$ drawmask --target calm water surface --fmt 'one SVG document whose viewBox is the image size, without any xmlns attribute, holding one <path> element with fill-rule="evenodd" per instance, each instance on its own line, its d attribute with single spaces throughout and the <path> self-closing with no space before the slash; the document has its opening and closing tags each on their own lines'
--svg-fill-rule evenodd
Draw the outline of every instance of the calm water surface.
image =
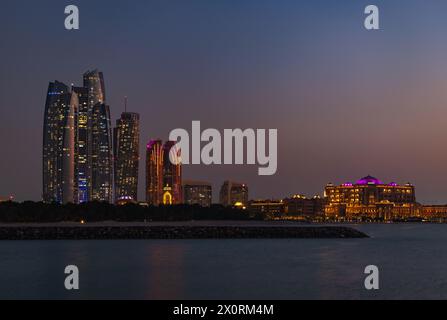
<svg viewBox="0 0 447 320">
<path fill-rule="evenodd" d="M 322 240 L 210 240 L 126 241 L 46 241 L 0 242 L 0 299 L 24 298 L 63 299 L 299 299 L 414 299 L 447 298 L 447 225 L 431 225 L 406 224 L 402 225 L 364 225 L 355 227 L 369 234 L 372 239 Z M 64 267 L 73 264 L 80 268 L 80 291 L 75 293 L 64 290 Z M 373 292 L 364 290 L 364 267 L 371 264 L 380 266 L 380 290 Z"/>
</svg>

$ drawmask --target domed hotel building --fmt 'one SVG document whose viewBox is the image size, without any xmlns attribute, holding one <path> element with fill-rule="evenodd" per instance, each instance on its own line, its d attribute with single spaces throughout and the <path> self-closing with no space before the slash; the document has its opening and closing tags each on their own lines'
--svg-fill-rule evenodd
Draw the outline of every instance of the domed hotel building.
<svg viewBox="0 0 447 320">
<path fill-rule="evenodd" d="M 326 203 L 324 211 L 327 219 L 336 220 L 349 220 L 372 219 L 384 220 L 401 219 L 419 216 L 420 206 L 416 201 L 414 186 L 409 183 L 403 185 L 399 185 L 393 182 L 389 183 L 384 183 L 372 176 L 368 176 L 359 180 L 355 183 L 347 183 L 337 186 L 332 184 L 328 184 L 325 189 L 325 197 Z"/>
</svg>

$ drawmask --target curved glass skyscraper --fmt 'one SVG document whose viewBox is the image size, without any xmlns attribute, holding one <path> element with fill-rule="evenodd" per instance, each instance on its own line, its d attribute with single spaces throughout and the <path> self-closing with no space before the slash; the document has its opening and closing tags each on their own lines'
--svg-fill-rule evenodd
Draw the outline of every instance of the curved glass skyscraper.
<svg viewBox="0 0 447 320">
<path fill-rule="evenodd" d="M 72 89 L 78 96 L 79 103 L 77 125 L 77 161 L 76 166 L 77 178 L 78 200 L 79 203 L 84 203 L 89 201 L 89 192 L 90 188 L 89 179 L 88 145 L 89 138 L 88 121 L 89 117 L 88 98 L 88 89 L 83 87 L 73 87 Z"/>
<path fill-rule="evenodd" d="M 70 90 L 65 84 L 56 81 L 49 84 L 47 95 L 44 120 L 43 141 L 43 201 L 47 202 L 68 203 L 77 203 L 76 161 L 77 155 L 77 131 L 78 95 Z"/>
<path fill-rule="evenodd" d="M 113 202 L 113 157 L 112 134 L 110 111 L 109 106 L 99 103 L 92 108 L 91 125 L 91 201 L 105 201 L 111 203 Z"/>
<path fill-rule="evenodd" d="M 87 104 L 87 148 L 82 151 L 86 153 L 87 165 L 87 177 L 88 201 L 100 201 L 113 202 L 113 154 L 111 120 L 109 106 L 105 105 L 106 99 L 105 83 L 103 73 L 96 70 L 91 71 L 87 71 L 83 76 L 84 87 L 87 92 L 88 101 Z"/>
</svg>

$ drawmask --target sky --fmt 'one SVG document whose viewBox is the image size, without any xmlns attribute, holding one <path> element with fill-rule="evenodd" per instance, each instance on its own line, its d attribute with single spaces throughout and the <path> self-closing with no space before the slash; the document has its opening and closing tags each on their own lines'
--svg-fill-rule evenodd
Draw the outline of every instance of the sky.
<svg viewBox="0 0 447 320">
<path fill-rule="evenodd" d="M 177 128 L 190 130 L 192 120 L 201 121 L 202 128 L 230 129 L 239 128 L 278 129 L 278 172 L 272 176 L 258 176 L 258 166 L 184 166 L 184 179 L 211 181 L 216 201 L 222 182 L 228 179 L 248 183 L 251 198 L 282 198 L 293 194 L 322 195 L 326 183 L 353 182 L 366 175 L 373 175 L 385 182 L 412 183 L 416 186 L 417 200 L 424 203 L 447 203 L 447 2 L 440 0 L 346 0 L 342 1 L 324 0 L 138 0 L 120 1 L 2 0 L 0 14 L 0 183 L 0 197 L 14 195 L 17 200 L 40 200 L 42 191 L 42 127 L 47 86 L 49 81 L 59 80 L 68 84 L 81 84 L 84 71 L 96 68 L 104 72 L 107 96 L 114 123 L 124 108 L 124 96 L 128 96 L 128 109 L 141 115 L 141 152 L 139 198 L 144 201 L 145 143 L 154 138 L 167 139 L 170 131 Z M 380 8 L 380 31 L 367 31 L 364 27 L 364 7 L 373 3 Z M 64 7 L 71 4 L 78 5 L 80 12 L 80 31 L 67 31 L 64 27 Z"/>
</svg>

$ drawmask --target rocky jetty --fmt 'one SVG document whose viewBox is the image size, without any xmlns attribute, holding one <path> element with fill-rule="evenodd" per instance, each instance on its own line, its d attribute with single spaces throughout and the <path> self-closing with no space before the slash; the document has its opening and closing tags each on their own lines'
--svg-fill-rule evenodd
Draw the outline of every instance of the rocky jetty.
<svg viewBox="0 0 447 320">
<path fill-rule="evenodd" d="M 369 238 L 366 234 L 349 227 L 329 226 L 320 227 L 312 226 L 284 226 L 280 227 L 272 226 L 4 226 L 0 228 L 0 240 L 101 240 L 124 239 L 275 239 L 293 238 L 312 239 L 320 239 Z"/>
</svg>

